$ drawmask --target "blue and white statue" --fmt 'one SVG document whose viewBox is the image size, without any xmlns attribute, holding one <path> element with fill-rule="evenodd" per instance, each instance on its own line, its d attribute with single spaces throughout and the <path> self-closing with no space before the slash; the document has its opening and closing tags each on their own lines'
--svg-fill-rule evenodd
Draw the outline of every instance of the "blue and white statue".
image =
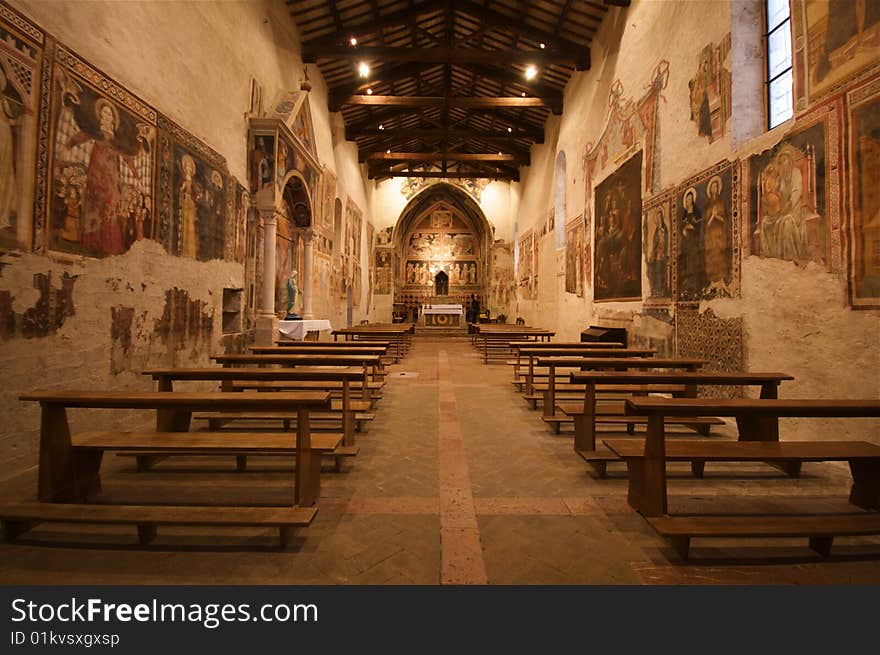
<svg viewBox="0 0 880 655">
<path fill-rule="evenodd" d="M 290 275 L 287 282 L 287 290 L 288 296 L 287 313 L 284 320 L 302 320 L 302 317 L 294 312 L 294 310 L 298 292 L 301 296 L 302 290 L 297 287 L 297 278 L 298 274 L 296 270 L 293 270 Z"/>
</svg>

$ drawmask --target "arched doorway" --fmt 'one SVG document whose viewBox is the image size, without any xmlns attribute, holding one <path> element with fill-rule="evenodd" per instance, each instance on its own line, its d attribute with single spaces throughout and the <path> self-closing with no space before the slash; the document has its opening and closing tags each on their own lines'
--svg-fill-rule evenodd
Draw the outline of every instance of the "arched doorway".
<svg viewBox="0 0 880 655">
<path fill-rule="evenodd" d="M 301 312 L 305 310 L 306 293 L 308 293 L 306 276 L 306 255 L 303 235 L 312 227 L 311 201 L 303 179 L 297 175 L 291 175 L 283 186 L 281 208 L 276 228 L 275 313 L 284 316 L 288 314 L 291 297 L 288 282 L 296 271 L 294 283 L 299 290 L 296 296 L 296 312 Z"/>
<path fill-rule="evenodd" d="M 493 239 L 492 228 L 478 204 L 459 188 L 445 183 L 430 186 L 410 200 L 395 225 L 392 240 L 394 251 L 394 314 L 412 319 L 421 313 L 419 308 L 425 304 L 465 304 L 472 294 L 479 297 L 484 307 L 489 275 L 489 252 Z"/>
</svg>

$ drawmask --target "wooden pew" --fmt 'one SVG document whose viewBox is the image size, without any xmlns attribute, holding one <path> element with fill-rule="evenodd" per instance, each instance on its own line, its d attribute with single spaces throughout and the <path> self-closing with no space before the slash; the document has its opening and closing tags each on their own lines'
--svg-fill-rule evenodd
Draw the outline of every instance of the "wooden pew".
<svg viewBox="0 0 880 655">
<path fill-rule="evenodd" d="M 696 398 L 699 385 L 760 386 L 760 398 L 777 398 L 779 385 L 783 381 L 795 379 L 788 374 L 772 372 L 756 372 L 734 373 L 694 371 L 591 371 L 570 373 L 570 381 L 584 385 L 583 403 L 558 405 L 560 409 L 574 420 L 575 432 L 574 448 L 576 453 L 594 468 L 600 476 L 605 476 L 607 462 L 621 460 L 612 451 L 596 451 L 596 425 L 597 389 L 606 385 L 619 385 L 623 388 L 630 387 L 634 393 L 643 394 L 656 391 L 662 385 L 675 385 L 681 387 L 682 391 L 674 391 L 672 396 Z M 708 417 L 666 417 L 666 423 L 683 423 L 696 428 L 701 426 L 700 420 Z M 647 418 L 629 416 L 625 420 L 639 419 L 639 423 L 647 423 Z M 744 440 L 753 439 L 753 435 L 747 433 L 739 436 Z M 701 468 L 695 465 L 693 470 L 695 475 L 701 475 Z M 717 424 L 719 419 L 713 417 L 712 421 Z"/>
<path fill-rule="evenodd" d="M 140 541 L 146 544 L 155 537 L 157 525 L 243 525 L 279 528 L 282 545 L 287 543 L 294 528 L 308 526 L 314 517 L 320 489 L 320 457 L 336 444 L 319 444 L 309 431 L 309 411 L 326 407 L 329 402 L 329 394 L 316 392 L 275 394 L 211 392 L 207 393 L 35 391 L 21 396 L 20 400 L 40 402 L 41 418 L 38 480 L 38 503 L 0 503 L 0 516 L 7 539 L 13 539 L 41 521 L 130 524 L 137 525 Z M 162 448 L 167 452 L 228 452 L 232 449 L 255 454 L 265 450 L 296 455 L 293 508 L 247 508 L 167 506 L 96 506 L 82 504 L 89 495 L 100 490 L 100 466 L 104 451 L 136 448 Z M 294 411 L 300 416 L 296 434 L 269 435 L 244 433 L 217 441 L 217 436 L 188 432 L 192 412 L 219 408 Z M 156 409 L 156 431 L 143 433 L 119 432 L 89 432 L 72 435 L 67 416 L 68 408 Z"/>
<path fill-rule="evenodd" d="M 657 352 L 653 349 L 612 347 L 598 348 L 587 347 L 575 348 L 570 347 L 558 349 L 554 348 L 538 348 L 518 347 L 517 352 L 517 363 L 522 356 L 528 359 L 526 378 L 526 394 L 534 394 L 534 382 L 536 371 L 535 361 L 540 357 L 594 358 L 616 358 L 651 357 Z M 530 407 L 536 410 L 537 400 L 530 402 Z M 548 366 L 548 378 L 550 373 Z"/>
<path fill-rule="evenodd" d="M 556 332 L 539 328 L 516 326 L 509 326 L 501 328 L 494 326 L 488 327 L 484 325 L 480 325 L 472 336 L 473 342 L 477 349 L 482 351 L 483 361 L 487 365 L 491 353 L 494 359 L 497 354 L 506 358 L 512 354 L 509 344 L 512 341 L 550 341 Z"/>
<path fill-rule="evenodd" d="M 339 336 L 343 336 L 346 341 L 350 340 L 359 342 L 368 341 L 387 341 L 393 343 L 395 350 L 395 363 L 399 363 L 400 359 L 405 355 L 411 345 L 412 336 L 415 331 L 415 325 L 381 324 L 369 324 L 332 331 L 334 341 L 337 341 Z"/>
<path fill-rule="evenodd" d="M 511 341 L 507 343 L 516 358 L 507 364 L 514 365 L 514 384 L 517 384 L 520 377 L 520 371 L 522 364 L 520 350 L 522 348 L 528 348 L 536 350 L 540 349 L 567 350 L 571 349 L 578 350 L 586 347 L 595 349 L 614 348 L 623 348 L 623 343 L 603 342 L 563 342 L 543 341 L 539 342 L 533 341 Z M 517 390 L 521 390 L 520 386 Z"/>
<path fill-rule="evenodd" d="M 880 400 L 826 400 L 798 399 L 718 400 L 645 398 L 627 400 L 627 411 L 648 417 L 648 432 L 643 444 L 634 444 L 632 440 L 605 440 L 606 445 L 627 461 L 629 479 L 628 499 L 631 506 L 645 516 L 658 532 L 668 538 L 683 559 L 687 558 L 691 537 L 759 537 L 804 536 L 809 538 L 811 547 L 822 555 L 829 554 L 834 536 L 880 534 L 880 522 L 876 513 L 829 515 L 801 515 L 790 517 L 728 515 L 668 516 L 666 462 L 673 459 L 707 461 L 758 461 L 788 464 L 809 461 L 848 461 L 853 478 L 849 499 L 853 505 L 870 510 L 880 509 L 880 445 L 862 441 L 775 441 L 766 439 L 778 431 L 778 418 L 783 417 L 880 417 Z M 714 443 L 706 440 L 665 442 L 664 418 L 668 416 L 703 416 L 708 414 L 735 417 L 742 430 L 753 429 L 757 440 Z M 635 445 L 638 452 L 630 452 Z"/>
<path fill-rule="evenodd" d="M 363 354 L 283 354 L 259 354 L 215 355 L 210 358 L 225 367 L 241 367 L 250 365 L 265 366 L 301 367 L 330 366 L 344 367 L 359 366 L 374 379 L 382 376 L 378 370 L 380 363 L 380 355 L 372 354 L 367 355 Z"/>
<path fill-rule="evenodd" d="M 341 470 L 342 458 L 355 456 L 359 450 L 355 443 L 355 418 L 360 407 L 353 404 L 350 385 L 357 380 L 367 384 L 367 375 L 363 370 L 355 367 L 330 369 L 316 369 L 301 367 L 290 369 L 247 368 L 168 368 L 148 369 L 142 372 L 157 380 L 157 391 L 174 391 L 174 381 L 218 381 L 223 391 L 260 390 L 259 384 L 281 385 L 285 383 L 306 382 L 318 385 L 309 389 L 283 389 L 273 386 L 270 390 L 301 391 L 330 391 L 325 387 L 332 383 L 341 385 L 342 398 L 339 408 L 342 418 L 341 444 L 331 453 L 334 457 L 337 470 Z M 246 455 L 238 455 L 236 459 L 238 470 L 246 470 Z M 139 466 L 146 469 L 154 459 L 138 457 Z M 317 415 L 314 411 L 309 419 L 314 420 Z M 290 417 L 284 429 L 289 429 Z M 331 399 L 331 410 L 335 407 Z M 224 412 L 228 417 L 230 412 Z"/>
<path fill-rule="evenodd" d="M 555 433 L 559 433 L 561 423 L 573 422 L 572 417 L 556 414 L 556 394 L 555 390 L 556 368 L 560 367 L 599 370 L 658 369 L 681 369 L 693 372 L 704 364 L 704 360 L 689 358 L 631 358 L 597 357 L 584 358 L 578 357 L 538 357 L 536 365 L 548 368 L 547 388 L 544 392 L 543 409 L 542 419 L 552 427 Z"/>
</svg>

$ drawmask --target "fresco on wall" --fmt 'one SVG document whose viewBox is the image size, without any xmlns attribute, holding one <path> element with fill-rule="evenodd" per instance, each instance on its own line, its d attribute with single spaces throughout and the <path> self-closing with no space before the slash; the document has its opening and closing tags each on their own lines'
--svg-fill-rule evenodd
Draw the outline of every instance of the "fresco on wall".
<svg viewBox="0 0 880 655">
<path fill-rule="evenodd" d="M 278 219 L 276 231 L 275 304 L 275 314 L 283 315 L 287 313 L 288 295 L 287 283 L 293 270 L 297 270 L 297 276 L 296 285 L 301 289 L 304 283 L 302 269 L 297 260 L 298 249 L 298 242 L 292 224 L 284 219 Z M 301 303 L 298 295 L 296 312 L 301 313 Z"/>
<path fill-rule="evenodd" d="M 334 208 L 334 201 L 336 197 L 336 177 L 331 170 L 325 168 L 323 174 L 323 187 L 321 197 L 322 211 L 323 219 L 322 224 L 327 235 L 333 236 Z"/>
<path fill-rule="evenodd" d="M 377 248 L 375 252 L 375 293 L 378 295 L 387 295 L 391 293 L 393 272 L 392 263 L 392 251 L 387 248 Z"/>
<path fill-rule="evenodd" d="M 774 147 L 750 158 L 748 165 L 749 237 L 746 241 L 752 255 L 802 263 L 813 261 L 824 266 L 830 271 L 840 270 L 840 143 L 842 110 L 840 100 L 825 104 L 798 120 L 797 128 Z"/>
<path fill-rule="evenodd" d="M 674 192 L 668 192 L 655 197 L 645 203 L 643 213 L 643 247 L 649 288 L 646 294 L 647 301 L 651 304 L 664 304 L 672 298 L 671 247 L 671 229 L 674 204 Z"/>
<path fill-rule="evenodd" d="M 224 158 L 192 135 L 160 115 L 158 125 L 157 215 L 155 237 L 170 254 L 206 261 L 213 259 L 235 259 L 235 239 L 239 239 L 238 254 L 243 254 L 247 212 L 243 198 L 235 199 L 237 183 L 228 175 Z"/>
<path fill-rule="evenodd" d="M 392 246 L 392 240 L 393 226 L 389 226 L 376 232 L 376 246 L 381 247 Z"/>
<path fill-rule="evenodd" d="M 639 152 L 595 188 L 596 227 L 595 238 L 596 250 L 594 280 L 594 300 L 599 301 L 641 299 L 641 179 L 642 153 Z"/>
<path fill-rule="evenodd" d="M 718 318 L 711 308 L 702 313 L 694 306 L 678 306 L 675 313 L 675 339 L 677 356 L 700 359 L 707 361 L 701 369 L 707 372 L 728 372 L 733 373 L 745 370 L 746 349 L 744 334 L 744 321 L 743 317 L 725 318 Z M 706 385 L 701 387 L 699 391 L 701 397 L 716 398 L 733 398 L 742 397 L 743 386 Z"/>
<path fill-rule="evenodd" d="M 123 254 L 136 240 L 155 237 L 153 168 L 156 136 L 156 113 L 127 94 L 121 94 L 128 102 L 124 105 L 118 102 L 105 90 L 111 82 L 59 47 L 53 78 L 53 113 L 54 135 L 50 154 L 49 249 L 94 257 Z"/>
<path fill-rule="evenodd" d="M 582 216 L 578 216 L 566 224 L 565 261 L 565 292 L 574 294 L 579 297 L 583 297 L 583 272 L 582 268 L 583 262 L 583 244 L 584 236 Z"/>
<path fill-rule="evenodd" d="M 467 193 L 479 203 L 481 200 L 482 191 L 492 182 L 487 178 L 438 179 L 434 178 L 407 177 L 403 179 L 400 189 L 400 193 L 408 200 L 410 199 L 429 186 L 440 183 L 450 184 L 463 190 Z"/>
<path fill-rule="evenodd" d="M 251 149 L 250 162 L 250 191 L 254 193 L 272 186 L 275 174 L 275 135 L 254 135 Z"/>
<path fill-rule="evenodd" d="M 802 112 L 816 102 L 838 91 L 848 80 L 880 67 L 880 4 L 873 0 L 792 0 L 792 21 L 795 68 L 794 90 L 797 110 Z"/>
<path fill-rule="evenodd" d="M 534 238 L 531 230 L 528 230 L 520 236 L 518 251 L 518 277 L 519 297 L 523 299 L 533 299 L 533 292 L 534 288 L 533 279 L 533 258 L 534 254 L 533 247 Z"/>
<path fill-rule="evenodd" d="M 250 210 L 250 195 L 247 189 L 240 184 L 230 185 L 235 197 L 234 219 L 230 225 L 231 229 L 232 238 L 227 240 L 228 255 L 227 258 L 242 263 L 245 261 L 246 238 L 248 223 L 248 217 Z"/>
<path fill-rule="evenodd" d="M 738 208 L 738 177 L 735 164 L 723 163 L 683 183 L 678 189 L 673 218 L 674 248 L 676 260 L 673 285 L 678 301 L 697 301 L 737 295 L 739 287 Z"/>
<path fill-rule="evenodd" d="M 730 69 L 731 36 L 729 32 L 722 41 L 716 45 L 711 43 L 705 46 L 700 53 L 697 73 L 689 82 L 690 120 L 697 124 L 698 134 L 707 137 L 710 143 L 722 137 L 731 115 L 731 89 L 732 77 Z"/>
<path fill-rule="evenodd" d="M 659 146 L 659 136 L 657 125 L 659 101 L 669 80 L 669 61 L 661 60 L 653 70 L 646 92 L 637 100 L 624 97 L 624 86 L 618 79 L 612 85 L 609 98 L 609 112 L 604 131 L 598 140 L 587 144 L 584 157 L 585 181 L 585 219 L 590 220 L 590 201 L 593 195 L 593 180 L 598 178 L 604 171 L 617 167 L 641 149 L 644 156 L 644 191 L 660 191 L 655 186 L 659 183 L 657 150 Z M 594 211 L 600 211 L 597 206 Z"/>
<path fill-rule="evenodd" d="M 360 262 L 361 254 L 361 248 L 363 213 L 350 197 L 348 196 L 345 209 L 345 244 L 344 253 Z"/>
<path fill-rule="evenodd" d="M 515 300 L 516 284 L 516 278 L 514 272 L 513 245 L 499 240 L 493 243 L 491 249 L 491 277 L 489 285 L 488 307 L 493 317 L 501 313 L 507 315 L 511 302 Z"/>
<path fill-rule="evenodd" d="M 38 103 L 44 36 L 40 30 L 4 5 L 0 5 L 0 247 L 30 249 L 33 237 L 32 225 L 34 170 Z"/>
<path fill-rule="evenodd" d="M 374 290 L 375 266 L 375 231 L 371 222 L 365 222 L 365 241 L 367 248 L 366 262 L 367 264 L 367 276 L 368 286 L 366 298 L 365 312 L 369 314 L 372 303 Z"/>
<path fill-rule="evenodd" d="M 880 168 L 880 77 L 851 92 L 848 96 L 849 118 L 849 148 L 851 213 L 848 264 L 850 302 L 854 308 L 880 308 L 880 186 L 877 182 L 877 172 Z"/>
<path fill-rule="evenodd" d="M 352 285 L 353 307 L 359 307 L 361 303 L 362 283 L 362 270 L 359 262 L 355 262 L 353 266 L 351 287 Z"/>
</svg>

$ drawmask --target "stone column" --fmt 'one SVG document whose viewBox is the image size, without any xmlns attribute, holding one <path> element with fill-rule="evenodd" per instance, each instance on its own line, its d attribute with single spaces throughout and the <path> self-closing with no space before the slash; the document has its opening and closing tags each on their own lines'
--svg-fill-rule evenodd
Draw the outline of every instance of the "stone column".
<svg viewBox="0 0 880 655">
<path fill-rule="evenodd" d="M 260 293 L 260 307 L 256 322 L 255 335 L 255 345 L 270 346 L 274 344 L 278 330 L 278 320 L 275 310 L 275 285 L 277 221 L 274 208 L 270 209 L 261 209 L 260 214 L 263 220 L 264 232 L 264 245 L 262 279 L 262 287 Z"/>
<path fill-rule="evenodd" d="M 306 321 L 315 318 L 312 311 L 313 277 L 313 235 L 311 230 L 304 233 L 304 265 L 303 286 L 302 290 L 303 296 L 303 317 Z"/>
</svg>

